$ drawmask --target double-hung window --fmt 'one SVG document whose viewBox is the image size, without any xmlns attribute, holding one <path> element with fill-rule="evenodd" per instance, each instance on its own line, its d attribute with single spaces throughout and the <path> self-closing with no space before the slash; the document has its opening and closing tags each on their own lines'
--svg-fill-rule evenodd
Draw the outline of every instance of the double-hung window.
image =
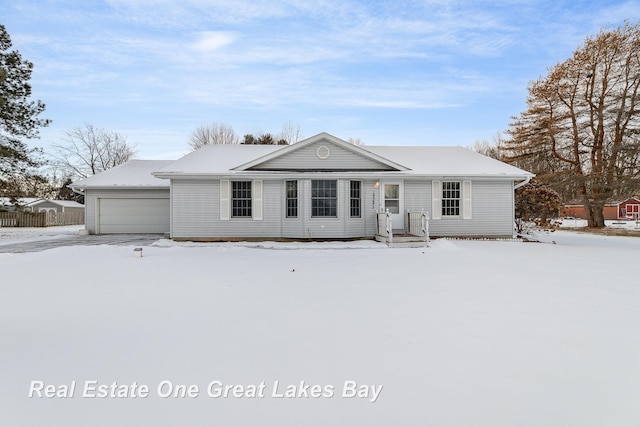
<svg viewBox="0 0 640 427">
<path fill-rule="evenodd" d="M 231 181 L 232 204 L 231 217 L 238 218 L 252 217 L 252 181 Z"/>
<path fill-rule="evenodd" d="M 350 218 L 361 218 L 361 181 L 350 181 Z"/>
<path fill-rule="evenodd" d="M 286 191 L 286 218 L 298 218 L 298 181 L 295 180 L 285 181 Z"/>
<path fill-rule="evenodd" d="M 311 180 L 311 217 L 337 217 L 337 180 Z"/>
<path fill-rule="evenodd" d="M 461 183 L 456 181 L 444 181 L 442 184 L 442 216 L 460 216 L 461 196 Z"/>
</svg>

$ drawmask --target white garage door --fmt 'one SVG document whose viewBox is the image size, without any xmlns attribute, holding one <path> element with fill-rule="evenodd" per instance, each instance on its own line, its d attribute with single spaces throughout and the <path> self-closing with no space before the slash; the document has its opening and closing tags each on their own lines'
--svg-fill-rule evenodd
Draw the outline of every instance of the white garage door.
<svg viewBox="0 0 640 427">
<path fill-rule="evenodd" d="M 99 224 L 98 233 L 103 234 L 126 233 L 163 233 L 169 231 L 169 214 L 170 210 L 168 198 L 151 198 L 147 199 L 143 198 L 136 199 L 122 198 L 101 198 L 99 201 Z"/>
</svg>

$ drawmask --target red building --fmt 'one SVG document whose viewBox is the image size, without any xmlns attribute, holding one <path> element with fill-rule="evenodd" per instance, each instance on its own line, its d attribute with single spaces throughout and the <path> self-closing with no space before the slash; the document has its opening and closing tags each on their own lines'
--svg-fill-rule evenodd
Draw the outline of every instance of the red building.
<svg viewBox="0 0 640 427">
<path fill-rule="evenodd" d="M 605 204 L 603 212 L 605 220 L 637 220 L 640 216 L 640 199 L 633 197 L 621 202 L 614 202 Z M 583 219 L 587 219 L 586 211 L 584 205 L 580 204 L 566 204 L 561 211 L 561 216 L 566 217 L 573 217 Z"/>
<path fill-rule="evenodd" d="M 618 211 L 619 219 L 633 219 L 637 220 L 640 216 L 640 200 L 634 197 L 621 202 L 618 206 Z"/>
</svg>

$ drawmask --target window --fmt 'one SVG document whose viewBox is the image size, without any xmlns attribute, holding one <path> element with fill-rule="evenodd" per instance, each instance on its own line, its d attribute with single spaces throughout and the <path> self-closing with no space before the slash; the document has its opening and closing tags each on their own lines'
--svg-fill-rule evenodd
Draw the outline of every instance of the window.
<svg viewBox="0 0 640 427">
<path fill-rule="evenodd" d="M 389 210 L 389 213 L 394 214 L 400 214 L 400 185 L 396 184 L 384 184 L 384 207 L 385 211 Z"/>
<path fill-rule="evenodd" d="M 442 182 L 442 216 L 460 216 L 460 205 L 461 195 L 460 182 L 448 182 L 444 181 L 446 182 Z"/>
<path fill-rule="evenodd" d="M 361 181 L 350 181 L 350 218 L 361 218 Z"/>
<path fill-rule="evenodd" d="M 311 217 L 337 217 L 337 180 L 312 180 L 312 194 L 311 201 L 312 203 L 311 210 L 312 208 Z"/>
<path fill-rule="evenodd" d="M 286 218 L 298 218 L 298 181 L 293 180 L 291 181 L 286 181 Z"/>
<path fill-rule="evenodd" d="M 248 217 L 252 217 L 252 196 L 251 191 L 252 185 L 251 181 L 232 181 L 232 217 L 237 217 L 241 218 Z"/>
</svg>

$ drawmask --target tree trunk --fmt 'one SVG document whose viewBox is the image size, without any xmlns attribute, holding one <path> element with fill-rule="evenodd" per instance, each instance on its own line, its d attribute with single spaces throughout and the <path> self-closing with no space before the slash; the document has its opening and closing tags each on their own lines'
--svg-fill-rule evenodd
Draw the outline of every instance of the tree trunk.
<svg viewBox="0 0 640 427">
<path fill-rule="evenodd" d="M 605 226 L 604 221 L 604 214 L 603 212 L 604 208 L 604 204 L 595 202 L 591 204 L 590 209 L 587 210 L 588 214 L 588 226 L 595 228 L 601 228 Z"/>
</svg>

